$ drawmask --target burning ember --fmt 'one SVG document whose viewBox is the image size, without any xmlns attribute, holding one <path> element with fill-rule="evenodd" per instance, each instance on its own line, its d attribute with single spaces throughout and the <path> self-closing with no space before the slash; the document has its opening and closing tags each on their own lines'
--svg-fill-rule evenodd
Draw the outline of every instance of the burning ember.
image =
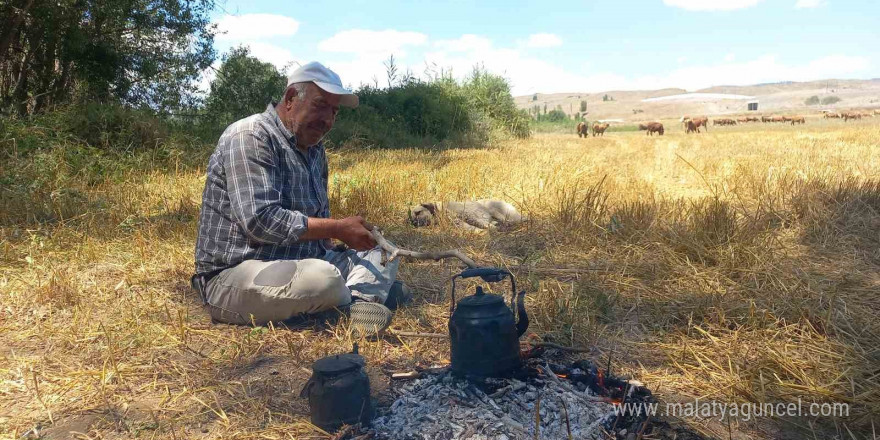
<svg viewBox="0 0 880 440">
<path fill-rule="evenodd" d="M 607 438 L 606 434 L 618 421 L 612 401 L 621 399 L 625 392 L 631 396 L 633 388 L 623 381 L 602 377 L 603 385 L 598 384 L 600 373 L 587 361 L 578 361 L 570 367 L 552 365 L 541 359 L 533 359 L 514 377 L 509 379 L 487 378 L 456 378 L 448 369 L 406 383 L 398 389 L 400 396 L 388 409 L 378 411 L 380 415 L 372 422 L 373 438 L 393 440 L 464 439 L 533 439 L 537 428 L 541 439 L 578 439 Z"/>
</svg>

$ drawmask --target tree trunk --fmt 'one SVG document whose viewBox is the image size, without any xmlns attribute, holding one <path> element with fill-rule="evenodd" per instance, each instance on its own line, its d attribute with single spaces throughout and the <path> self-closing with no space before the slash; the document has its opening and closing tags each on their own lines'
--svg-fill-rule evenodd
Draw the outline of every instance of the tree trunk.
<svg viewBox="0 0 880 440">
<path fill-rule="evenodd" d="M 24 8 L 20 9 L 12 21 L 9 27 L 5 30 L 0 38 L 0 64 L 2 64 L 6 61 L 8 49 L 13 37 L 16 33 L 18 27 L 24 19 L 28 11 L 32 6 L 35 0 L 26 0 Z"/>
</svg>

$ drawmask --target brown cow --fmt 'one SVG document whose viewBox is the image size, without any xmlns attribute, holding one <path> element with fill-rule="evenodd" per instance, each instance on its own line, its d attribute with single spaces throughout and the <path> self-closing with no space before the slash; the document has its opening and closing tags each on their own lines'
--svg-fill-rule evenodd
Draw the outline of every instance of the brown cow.
<svg viewBox="0 0 880 440">
<path fill-rule="evenodd" d="M 689 133 L 688 134 L 692 132 L 700 133 L 699 129 L 699 125 L 693 120 L 687 120 L 686 122 L 685 120 L 686 133 Z"/>
<path fill-rule="evenodd" d="M 576 130 L 579 138 L 584 137 L 585 138 L 589 136 L 589 127 L 587 123 L 585 122 L 579 122 L 577 125 Z"/>
<path fill-rule="evenodd" d="M 855 119 L 857 120 L 862 118 L 862 116 L 860 113 L 852 112 L 843 112 L 842 116 L 846 123 L 847 121 L 851 119 Z"/>
<path fill-rule="evenodd" d="M 607 123 L 595 123 L 592 128 L 594 137 L 598 135 L 602 135 L 604 138 L 604 133 L 606 129 L 611 125 Z"/>
<path fill-rule="evenodd" d="M 704 116 L 700 116 L 702 117 L 696 117 L 692 118 L 693 121 L 696 127 L 698 128 L 702 126 L 703 127 L 708 131 L 708 118 Z"/>
<path fill-rule="evenodd" d="M 840 113 L 832 112 L 827 112 L 824 114 L 824 118 L 827 119 L 833 118 L 838 119 L 842 117 Z"/>
<path fill-rule="evenodd" d="M 643 131 L 648 130 L 648 125 L 644 123 L 639 123 L 638 126 L 639 131 Z"/>
<path fill-rule="evenodd" d="M 791 125 L 795 125 L 797 123 L 801 124 L 805 124 L 805 118 L 802 116 L 794 116 L 789 118 Z"/>
<path fill-rule="evenodd" d="M 653 133 L 657 132 L 660 136 L 664 135 L 664 127 L 662 123 L 656 122 L 650 122 L 646 124 L 639 124 L 646 126 L 647 134 L 653 136 Z"/>
<path fill-rule="evenodd" d="M 762 115 L 761 118 L 761 122 L 765 123 L 770 122 L 771 122 L 771 117 L 765 116 L 767 115 Z"/>
<path fill-rule="evenodd" d="M 771 122 L 785 122 L 785 121 L 784 117 L 780 116 L 773 116 L 768 120 Z"/>
</svg>

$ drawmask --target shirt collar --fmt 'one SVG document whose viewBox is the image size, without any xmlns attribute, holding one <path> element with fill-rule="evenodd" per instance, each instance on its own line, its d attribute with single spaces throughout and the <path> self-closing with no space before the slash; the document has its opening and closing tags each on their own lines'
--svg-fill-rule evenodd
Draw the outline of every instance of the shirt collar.
<svg viewBox="0 0 880 440">
<path fill-rule="evenodd" d="M 275 124 L 284 136 L 290 143 L 291 147 L 296 151 L 296 137 L 294 133 L 290 132 L 281 120 L 276 110 L 277 102 L 273 101 L 268 104 L 265 113 Z M 319 149 L 323 146 L 323 142 L 321 141 L 309 148 L 309 153 L 311 154 L 313 149 Z"/>
</svg>

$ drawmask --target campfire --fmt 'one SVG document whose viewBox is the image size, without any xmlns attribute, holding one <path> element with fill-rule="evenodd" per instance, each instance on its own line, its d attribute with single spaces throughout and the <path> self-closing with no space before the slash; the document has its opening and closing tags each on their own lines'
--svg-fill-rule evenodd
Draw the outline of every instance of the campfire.
<svg viewBox="0 0 880 440">
<path fill-rule="evenodd" d="M 567 366 L 553 364 L 542 358 L 532 358 L 511 378 L 456 377 L 447 368 L 430 372 L 397 388 L 398 397 L 390 407 L 381 409 L 370 430 L 375 439 L 401 440 L 430 439 L 576 439 L 609 438 L 610 433 L 638 432 L 644 420 L 637 417 L 618 417 L 614 407 L 625 399 L 644 401 L 650 394 L 638 384 L 615 379 L 608 381 L 590 361 L 579 361 Z"/>
</svg>

